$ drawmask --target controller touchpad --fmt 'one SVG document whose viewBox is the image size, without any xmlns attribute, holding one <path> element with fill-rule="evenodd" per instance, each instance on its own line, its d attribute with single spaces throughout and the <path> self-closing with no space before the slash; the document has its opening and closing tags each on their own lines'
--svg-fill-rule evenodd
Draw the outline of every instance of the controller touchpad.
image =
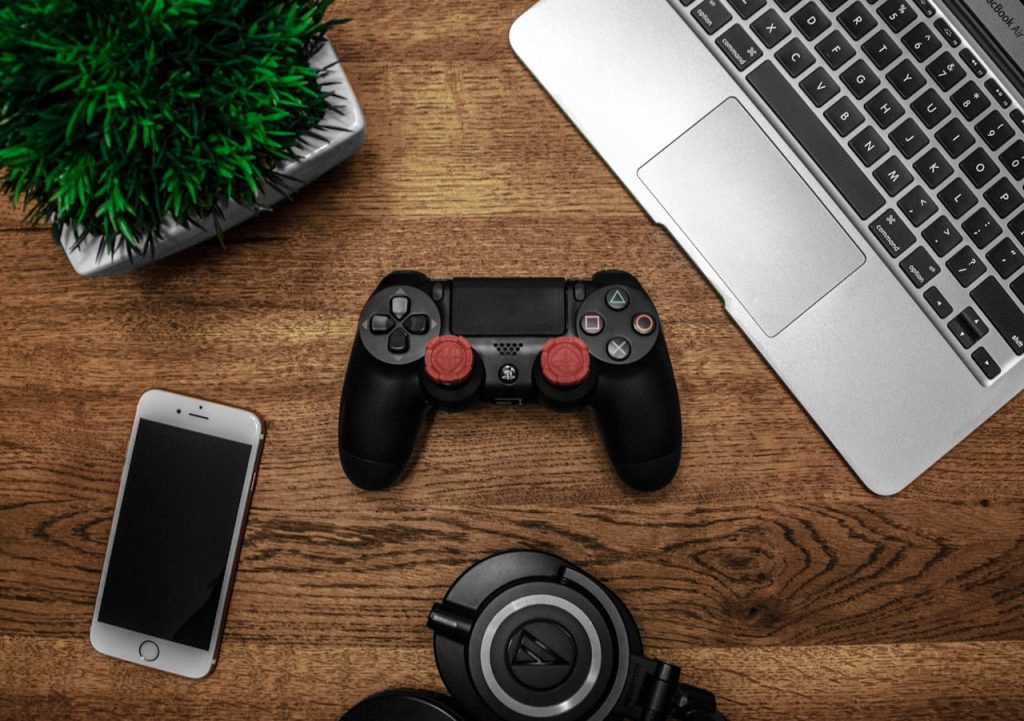
<svg viewBox="0 0 1024 721">
<path fill-rule="evenodd" d="M 463 278 L 452 281 L 452 293 L 451 332 L 463 336 L 557 336 L 566 332 L 566 298 L 565 281 L 561 279 L 495 279 Z"/>
<path fill-rule="evenodd" d="M 638 175 L 767 336 L 774 337 L 865 262 L 864 256 L 844 229 L 736 99 L 727 100 L 642 167 Z"/>
</svg>

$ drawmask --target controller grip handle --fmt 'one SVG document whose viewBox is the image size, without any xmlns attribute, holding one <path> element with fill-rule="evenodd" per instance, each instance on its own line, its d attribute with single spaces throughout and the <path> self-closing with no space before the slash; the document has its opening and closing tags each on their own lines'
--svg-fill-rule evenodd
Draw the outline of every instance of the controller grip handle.
<svg viewBox="0 0 1024 721">
<path fill-rule="evenodd" d="M 654 491 L 670 483 L 679 468 L 682 444 L 682 430 L 678 391 L 664 338 L 659 336 L 654 347 L 642 361 L 626 366 L 601 365 L 599 378 L 592 402 L 598 427 L 610 459 L 623 481 L 637 490 Z"/>
<path fill-rule="evenodd" d="M 369 353 L 357 336 L 354 344 L 341 397 L 338 426 L 339 453 L 342 466 L 346 474 L 355 485 L 365 490 L 383 490 L 397 481 L 406 468 L 427 408 L 416 364 L 393 366 L 377 362 Z"/>
</svg>

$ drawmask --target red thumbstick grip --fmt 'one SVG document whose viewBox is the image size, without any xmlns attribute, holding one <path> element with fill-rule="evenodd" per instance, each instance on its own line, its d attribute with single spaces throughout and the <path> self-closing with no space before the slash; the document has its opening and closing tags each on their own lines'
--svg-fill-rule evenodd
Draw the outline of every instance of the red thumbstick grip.
<svg viewBox="0 0 1024 721">
<path fill-rule="evenodd" d="M 587 378 L 590 368 L 590 355 L 588 347 L 582 340 L 576 337 L 563 336 L 549 340 L 543 347 L 540 358 L 542 374 L 547 381 L 555 386 L 565 388 L 576 386 L 580 384 Z"/>
<path fill-rule="evenodd" d="M 472 373 L 474 361 L 474 354 L 471 345 L 461 336 L 446 335 L 437 337 L 428 342 L 425 351 L 425 371 L 428 378 L 439 385 L 452 386 L 461 384 L 467 381 Z"/>
</svg>

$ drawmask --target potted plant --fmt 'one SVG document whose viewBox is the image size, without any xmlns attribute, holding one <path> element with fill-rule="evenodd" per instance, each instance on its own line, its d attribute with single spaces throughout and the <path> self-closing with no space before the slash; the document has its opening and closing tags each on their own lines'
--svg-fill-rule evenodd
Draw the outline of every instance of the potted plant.
<svg viewBox="0 0 1024 721">
<path fill-rule="evenodd" d="M 48 221 L 75 270 L 84 275 L 108 275 L 129 270 L 213 237 L 269 207 L 354 153 L 364 141 L 364 117 L 325 32 L 345 19 L 323 19 L 333 0 L 7 0 L 0 8 L 0 188 L 25 209 L 31 222 Z"/>
</svg>

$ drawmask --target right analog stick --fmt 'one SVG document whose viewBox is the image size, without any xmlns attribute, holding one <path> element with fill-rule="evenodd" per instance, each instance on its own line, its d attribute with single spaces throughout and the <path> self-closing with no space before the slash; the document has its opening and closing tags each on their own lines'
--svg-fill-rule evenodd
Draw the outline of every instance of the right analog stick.
<svg viewBox="0 0 1024 721">
<path fill-rule="evenodd" d="M 561 388 L 569 388 L 577 386 L 584 382 L 590 373 L 590 354 L 588 346 L 578 337 L 563 336 L 549 340 L 543 347 L 540 358 L 542 374 L 546 381 L 554 386 Z"/>
<path fill-rule="evenodd" d="M 427 377 L 436 384 L 443 386 L 456 386 L 465 383 L 472 374 L 474 363 L 474 353 L 470 343 L 460 336 L 446 335 L 433 338 L 426 346 L 424 360 L 424 367 Z"/>
</svg>

